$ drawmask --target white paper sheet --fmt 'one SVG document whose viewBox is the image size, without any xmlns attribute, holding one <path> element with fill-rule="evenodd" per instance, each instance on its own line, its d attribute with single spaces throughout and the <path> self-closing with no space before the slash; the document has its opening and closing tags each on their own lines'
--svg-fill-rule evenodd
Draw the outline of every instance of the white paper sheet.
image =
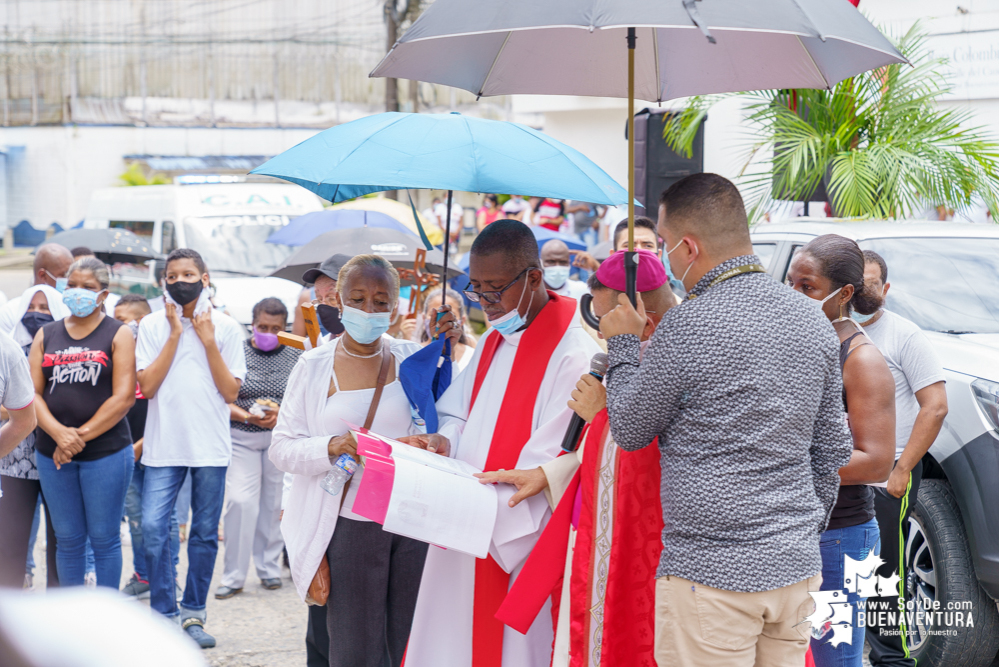
<svg viewBox="0 0 999 667">
<path fill-rule="evenodd" d="M 482 558 L 488 553 L 497 513 L 497 496 L 494 486 L 480 484 L 476 479 L 460 474 L 456 474 L 411 461 L 408 452 L 404 455 L 398 454 L 399 446 L 394 454 L 395 466 L 393 489 L 383 527 L 387 531 Z M 462 462 L 422 452 L 420 453 L 454 463 Z"/>
</svg>

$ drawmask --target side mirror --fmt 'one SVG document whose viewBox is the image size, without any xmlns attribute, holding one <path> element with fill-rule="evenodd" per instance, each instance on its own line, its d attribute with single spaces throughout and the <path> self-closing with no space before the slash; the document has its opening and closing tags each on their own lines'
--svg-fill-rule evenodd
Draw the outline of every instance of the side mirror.
<svg viewBox="0 0 999 667">
<path fill-rule="evenodd" d="M 600 321 L 592 312 L 591 306 L 593 298 L 591 294 L 585 294 L 580 297 L 579 305 L 580 307 L 580 313 L 585 323 L 594 329 L 599 331 Z"/>
</svg>

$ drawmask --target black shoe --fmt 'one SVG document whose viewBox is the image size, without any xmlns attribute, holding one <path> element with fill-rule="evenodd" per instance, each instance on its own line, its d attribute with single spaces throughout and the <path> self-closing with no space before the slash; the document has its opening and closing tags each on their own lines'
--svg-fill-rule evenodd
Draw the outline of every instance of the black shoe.
<svg viewBox="0 0 999 667">
<path fill-rule="evenodd" d="M 215 638 L 205 632 L 201 620 L 194 618 L 190 618 L 184 621 L 183 626 L 184 631 L 203 649 L 212 648 L 216 646 L 216 642 Z"/>
<path fill-rule="evenodd" d="M 274 590 L 282 588 L 282 582 L 280 578 L 264 578 L 266 579 L 261 579 L 261 583 L 264 588 L 270 590 Z"/>
</svg>

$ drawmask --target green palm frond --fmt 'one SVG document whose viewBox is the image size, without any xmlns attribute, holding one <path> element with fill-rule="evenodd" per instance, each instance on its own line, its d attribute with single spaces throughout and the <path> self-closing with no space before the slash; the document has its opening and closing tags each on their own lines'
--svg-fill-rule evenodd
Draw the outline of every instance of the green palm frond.
<svg viewBox="0 0 999 667">
<path fill-rule="evenodd" d="M 979 196 L 991 211 L 999 212 L 999 142 L 983 128 L 974 126 L 971 112 L 937 106 L 937 101 L 950 90 L 943 73 L 946 60 L 934 56 L 926 46 L 926 35 L 918 24 L 895 40 L 897 48 L 908 58 L 911 64 L 887 66 L 840 82 L 830 90 L 803 89 L 739 93 L 734 95 L 746 101 L 746 158 L 739 179 L 754 219 L 772 207 L 775 199 L 803 201 L 824 183 L 837 215 L 847 217 L 902 218 L 917 214 L 929 204 L 965 211 Z M 665 124 L 664 138 L 673 150 L 690 155 L 696 132 L 711 106 L 726 95 L 694 98 Z"/>
</svg>

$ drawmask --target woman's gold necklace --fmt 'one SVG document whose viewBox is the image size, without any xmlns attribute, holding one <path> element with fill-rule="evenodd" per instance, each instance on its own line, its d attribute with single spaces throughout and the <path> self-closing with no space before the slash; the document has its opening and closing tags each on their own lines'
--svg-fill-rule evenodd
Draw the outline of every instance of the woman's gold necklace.
<svg viewBox="0 0 999 667">
<path fill-rule="evenodd" d="M 382 350 L 381 345 L 377 351 L 369 355 L 362 355 L 353 353 L 348 349 L 345 340 L 340 347 L 345 353 L 352 357 L 360 359 L 368 359 L 373 358 L 381 354 Z"/>
</svg>

